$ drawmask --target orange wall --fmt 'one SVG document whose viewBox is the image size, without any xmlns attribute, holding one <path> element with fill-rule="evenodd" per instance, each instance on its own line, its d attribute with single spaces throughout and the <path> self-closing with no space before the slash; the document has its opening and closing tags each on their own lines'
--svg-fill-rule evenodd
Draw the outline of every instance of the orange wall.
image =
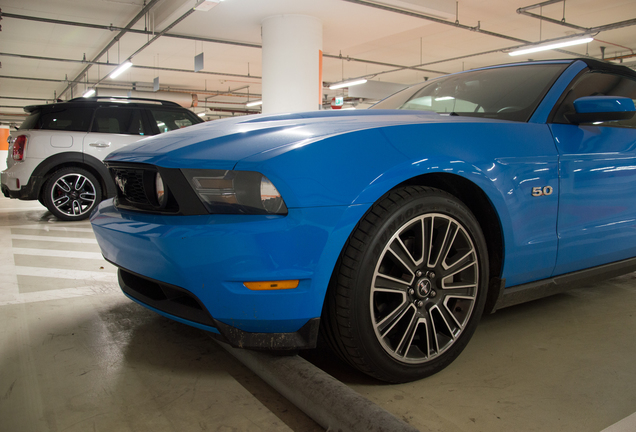
<svg viewBox="0 0 636 432">
<path fill-rule="evenodd" d="M 10 131 L 10 129 L 0 128 L 0 150 L 8 150 L 8 144 L 7 139 L 9 135 Z"/>
</svg>

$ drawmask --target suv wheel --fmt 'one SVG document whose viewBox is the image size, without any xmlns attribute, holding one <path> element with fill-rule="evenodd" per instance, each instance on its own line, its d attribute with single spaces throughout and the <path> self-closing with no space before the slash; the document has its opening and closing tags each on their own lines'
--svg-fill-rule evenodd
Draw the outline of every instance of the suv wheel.
<svg viewBox="0 0 636 432">
<path fill-rule="evenodd" d="M 61 220 L 74 221 L 86 219 L 101 200 L 102 190 L 99 182 L 96 177 L 85 169 L 73 167 L 59 169 L 49 178 L 44 187 L 44 203 L 51 213 Z"/>
</svg>

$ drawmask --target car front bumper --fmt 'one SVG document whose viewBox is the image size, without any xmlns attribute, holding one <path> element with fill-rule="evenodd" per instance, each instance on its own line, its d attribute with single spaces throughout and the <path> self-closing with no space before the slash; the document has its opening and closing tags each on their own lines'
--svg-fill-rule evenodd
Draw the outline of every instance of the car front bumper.
<svg viewBox="0 0 636 432">
<path fill-rule="evenodd" d="M 168 317 L 221 335 L 235 346 L 277 349 L 309 348 L 314 345 L 324 297 L 332 272 L 341 250 L 351 231 L 368 206 L 343 206 L 290 209 L 287 216 L 226 215 L 182 216 L 159 215 L 116 209 L 112 199 L 102 202 L 91 218 L 94 231 L 105 258 L 120 268 L 120 284 L 125 294 L 134 300 Z M 279 281 L 298 280 L 298 288 L 290 289 L 257 291 L 248 289 L 243 282 Z M 184 312 L 182 304 L 188 304 L 194 308 Z"/>
</svg>

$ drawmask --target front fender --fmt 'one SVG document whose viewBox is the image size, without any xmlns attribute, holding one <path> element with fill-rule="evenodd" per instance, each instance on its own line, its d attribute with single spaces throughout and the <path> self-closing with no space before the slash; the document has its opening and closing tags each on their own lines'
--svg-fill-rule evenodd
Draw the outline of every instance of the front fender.
<svg viewBox="0 0 636 432">
<path fill-rule="evenodd" d="M 235 169 L 260 171 L 276 185 L 289 207 L 315 207 L 339 205 L 371 205 L 387 192 L 405 181 L 431 173 L 446 173 L 461 176 L 481 189 L 489 199 L 498 215 L 504 239 L 505 259 L 503 274 L 509 286 L 549 277 L 555 265 L 557 244 L 556 229 L 558 201 L 558 155 L 548 125 L 502 121 L 479 123 L 472 120 L 464 122 L 399 125 L 356 131 L 273 151 L 240 161 Z M 532 188 L 551 186 L 556 193 L 538 198 L 532 196 Z"/>
</svg>

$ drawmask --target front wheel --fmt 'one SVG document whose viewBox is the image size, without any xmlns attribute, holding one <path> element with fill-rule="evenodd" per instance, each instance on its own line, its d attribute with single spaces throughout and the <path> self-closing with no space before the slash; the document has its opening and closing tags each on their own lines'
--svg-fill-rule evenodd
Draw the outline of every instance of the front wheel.
<svg viewBox="0 0 636 432">
<path fill-rule="evenodd" d="M 487 294 L 488 260 L 486 244 L 478 222 L 467 207 L 453 196 L 437 189 L 420 187 L 405 187 L 390 192 L 374 205 L 357 226 L 344 248 L 334 273 L 325 303 L 323 334 L 337 353 L 353 366 L 370 375 L 388 382 L 406 382 L 434 374 L 447 366 L 461 353 L 474 332 L 483 311 Z"/>
<path fill-rule="evenodd" d="M 99 182 L 93 174 L 82 168 L 70 167 L 61 169 L 56 172 L 49 178 L 44 187 L 44 203 L 51 213 L 61 220 L 74 221 L 82 220 L 88 218 L 93 210 L 101 200 L 102 189 Z"/>
</svg>

